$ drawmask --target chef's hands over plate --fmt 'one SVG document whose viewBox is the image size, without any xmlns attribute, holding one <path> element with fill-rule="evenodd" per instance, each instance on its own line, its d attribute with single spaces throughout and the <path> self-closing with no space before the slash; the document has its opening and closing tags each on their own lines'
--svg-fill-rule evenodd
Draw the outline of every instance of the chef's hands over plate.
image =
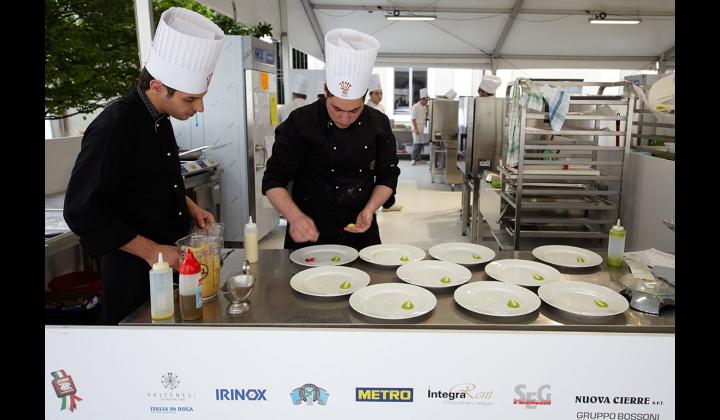
<svg viewBox="0 0 720 420">
<path fill-rule="evenodd" d="M 296 243 L 315 242 L 319 239 L 319 233 L 312 219 L 303 213 L 299 213 L 301 214 L 289 221 L 290 236 Z"/>
<path fill-rule="evenodd" d="M 345 231 L 353 233 L 363 233 L 369 229 L 371 225 L 373 218 L 374 213 L 364 208 L 358 215 L 355 223 L 348 224 L 344 229 Z"/>
</svg>

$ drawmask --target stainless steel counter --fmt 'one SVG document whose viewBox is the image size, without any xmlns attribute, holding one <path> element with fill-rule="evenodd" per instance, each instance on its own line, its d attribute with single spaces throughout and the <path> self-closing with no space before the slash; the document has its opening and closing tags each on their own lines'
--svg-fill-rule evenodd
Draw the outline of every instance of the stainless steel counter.
<svg viewBox="0 0 720 420">
<path fill-rule="evenodd" d="M 227 316 L 225 310 L 229 302 L 220 295 L 204 303 L 204 317 L 197 321 L 181 321 L 177 299 L 175 304 L 176 314 L 174 319 L 159 321 L 151 321 L 149 301 L 122 321 L 121 325 L 206 326 L 370 328 L 404 328 L 494 330 L 620 332 L 675 333 L 675 317 L 674 308 L 665 308 L 659 316 L 647 314 L 630 309 L 623 314 L 599 319 L 575 317 L 562 312 L 543 303 L 540 309 L 531 314 L 510 319 L 480 315 L 466 310 L 455 303 L 453 297 L 454 288 L 444 291 L 433 291 L 437 298 L 437 306 L 429 314 L 409 320 L 387 321 L 366 317 L 352 310 L 348 302 L 349 296 L 330 298 L 309 297 L 295 292 L 289 285 L 290 277 L 305 268 L 289 261 L 289 250 L 260 250 L 258 263 L 252 264 L 251 272 L 257 279 L 256 288 L 249 300 L 251 307 L 249 312 L 236 316 Z M 588 269 L 559 269 L 563 280 L 579 280 L 595 283 L 619 291 L 623 289 L 618 280 L 629 269 L 609 268 L 604 264 L 599 267 Z M 395 268 L 387 268 L 370 264 L 359 259 L 347 266 L 359 269 L 369 273 L 372 284 L 392 282 L 403 282 L 395 276 Z M 221 272 L 222 278 L 241 272 L 244 250 L 236 249 L 227 257 Z M 499 251 L 495 259 L 517 258 L 535 260 L 529 251 Z M 484 264 L 472 269 L 473 275 L 470 281 L 494 281 L 484 273 Z"/>
</svg>

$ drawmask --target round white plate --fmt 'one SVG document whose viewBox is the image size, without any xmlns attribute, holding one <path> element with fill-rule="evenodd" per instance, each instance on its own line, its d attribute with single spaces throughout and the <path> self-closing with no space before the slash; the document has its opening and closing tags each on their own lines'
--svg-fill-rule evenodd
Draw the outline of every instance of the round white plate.
<svg viewBox="0 0 720 420">
<path fill-rule="evenodd" d="M 429 249 L 429 254 L 436 259 L 464 265 L 470 265 L 484 263 L 488 262 L 494 259 L 496 254 L 493 250 L 487 247 L 476 244 L 456 242 L 452 242 L 435 245 Z"/>
<path fill-rule="evenodd" d="M 558 270 L 548 265 L 533 261 L 517 259 L 504 259 L 491 262 L 485 268 L 485 272 L 494 279 L 504 282 L 521 286 L 539 286 L 560 280 L 561 274 Z"/>
<path fill-rule="evenodd" d="M 370 282 L 370 278 L 368 274 L 360 270 L 354 268 L 338 266 L 324 266 L 304 270 L 294 275 L 290 281 L 290 286 L 296 291 L 307 295 L 325 297 L 339 296 L 351 294 L 367 286 Z"/>
<path fill-rule="evenodd" d="M 396 271 L 396 273 L 400 279 L 408 283 L 423 287 L 436 288 L 444 288 L 457 286 L 468 282 L 472 276 L 471 271 L 461 265 L 449 262 L 432 260 L 424 260 L 410 262 L 399 267 Z"/>
<path fill-rule="evenodd" d="M 423 315 L 431 311 L 437 305 L 437 299 L 432 293 L 425 289 L 414 285 L 397 283 L 383 283 L 366 287 L 350 295 L 349 304 L 354 310 L 366 316 L 383 319 L 406 319 Z"/>
<path fill-rule="evenodd" d="M 606 287 L 590 283 L 578 281 L 561 281 L 541 286 L 538 290 L 538 295 L 543 301 L 556 308 L 573 314 L 585 316 L 607 316 L 619 314 L 625 312 L 629 307 L 628 301 L 620 294 Z"/>
<path fill-rule="evenodd" d="M 347 264 L 355 260 L 358 256 L 358 251 L 351 247 L 342 245 L 317 245 L 301 248 L 294 251 L 290 254 L 290 260 L 300 265 L 312 267 L 323 266 L 334 266 Z"/>
<path fill-rule="evenodd" d="M 362 249 L 359 253 L 360 258 L 368 262 L 380 265 L 389 266 L 397 266 L 405 264 L 412 261 L 418 261 L 424 259 L 426 255 L 425 251 L 417 247 L 403 244 L 381 244 L 367 247 Z"/>
<path fill-rule="evenodd" d="M 595 252 L 581 248 L 571 246 L 555 245 L 547 245 L 535 248 L 532 252 L 533 256 L 545 262 L 560 266 L 576 268 L 581 267 L 590 267 L 598 265 L 603 262 L 603 258 Z"/>
<path fill-rule="evenodd" d="M 506 317 L 524 315 L 536 310 L 540 307 L 541 302 L 537 295 L 527 289 L 516 285 L 491 281 L 481 281 L 465 284 L 454 291 L 454 299 L 462 307 L 470 311 L 486 315 Z"/>
</svg>

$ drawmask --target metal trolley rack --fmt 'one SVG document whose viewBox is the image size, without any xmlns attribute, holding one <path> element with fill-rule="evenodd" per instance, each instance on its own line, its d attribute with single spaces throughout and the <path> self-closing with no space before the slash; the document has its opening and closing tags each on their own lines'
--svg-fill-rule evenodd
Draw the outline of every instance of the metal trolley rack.
<svg viewBox="0 0 720 420">
<path fill-rule="evenodd" d="M 492 232 L 502 249 L 519 249 L 523 238 L 574 238 L 606 240 L 609 227 L 620 215 L 622 177 L 627 165 L 627 157 L 631 147 L 634 95 L 630 89 L 624 89 L 629 82 L 599 82 L 553 81 L 552 85 L 563 87 L 597 87 L 597 93 L 592 95 L 571 95 L 569 111 L 562 129 L 554 133 L 549 124 L 547 112 L 535 112 L 525 108 L 517 101 L 507 101 L 507 116 L 512 107 L 518 107 L 519 123 L 519 152 L 517 169 L 501 164 L 498 168 L 501 175 L 501 206 L 500 229 Z M 508 99 L 512 89 L 529 89 L 528 79 L 518 79 L 508 85 Z M 613 106 L 617 115 L 601 115 L 592 111 L 604 105 Z M 623 93 L 615 95 L 603 95 L 604 90 L 610 87 L 620 87 Z M 600 137 L 612 136 L 616 140 L 610 145 L 601 144 Z M 601 121 L 615 122 L 615 129 L 600 128 Z M 535 82 L 536 87 L 543 82 Z"/>
</svg>

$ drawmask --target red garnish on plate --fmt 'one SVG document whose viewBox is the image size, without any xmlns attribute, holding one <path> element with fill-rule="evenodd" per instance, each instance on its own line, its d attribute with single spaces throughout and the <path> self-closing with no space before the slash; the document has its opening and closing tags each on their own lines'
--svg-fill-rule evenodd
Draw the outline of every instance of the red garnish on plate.
<svg viewBox="0 0 720 420">
<path fill-rule="evenodd" d="M 310 262 L 315 262 L 316 259 L 314 257 L 310 257 L 305 259 L 305 262 L 312 263 Z"/>
</svg>

